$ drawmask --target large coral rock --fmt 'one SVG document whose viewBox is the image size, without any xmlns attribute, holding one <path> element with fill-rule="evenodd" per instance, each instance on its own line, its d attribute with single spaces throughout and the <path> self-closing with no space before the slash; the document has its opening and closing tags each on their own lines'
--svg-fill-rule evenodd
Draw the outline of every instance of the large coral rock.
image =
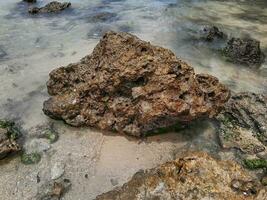
<svg viewBox="0 0 267 200">
<path fill-rule="evenodd" d="M 226 200 L 238 200 L 265 199 L 267 194 L 265 190 L 261 188 L 258 182 L 249 176 L 247 172 L 243 170 L 241 166 L 229 161 L 219 161 L 211 157 L 205 153 L 200 152 L 189 154 L 189 155 L 166 163 L 156 168 L 136 173 L 129 182 L 125 183 L 123 186 L 116 188 L 112 191 L 103 194 L 96 197 L 96 200 L 138 200 L 142 199 L 149 200 L 181 200 L 203 199 Z"/>
<path fill-rule="evenodd" d="M 267 96 L 264 95 L 246 92 L 242 92 L 234 95 L 231 98 L 225 105 L 225 107 L 221 113 L 216 117 L 220 122 L 220 128 L 219 133 L 221 142 L 224 148 L 238 148 L 245 153 L 253 154 L 266 151 L 267 139 Z"/>
<path fill-rule="evenodd" d="M 47 84 L 49 94 L 53 96 L 49 100 L 45 101 L 43 109 L 44 113 L 53 118 L 61 119 L 74 126 L 78 126 L 85 125 L 107 130 L 113 130 L 130 134 L 136 136 L 140 136 L 152 130 L 176 124 L 178 122 L 188 122 L 201 117 L 212 117 L 217 114 L 228 99 L 229 95 L 229 90 L 214 77 L 209 75 L 201 74 L 195 74 L 193 68 L 186 63 L 177 58 L 170 50 L 160 47 L 152 45 L 148 42 L 143 41 L 133 35 L 125 33 L 108 32 L 103 37 L 100 42 L 95 48 L 92 54 L 84 58 L 78 63 L 73 64 L 53 70 L 50 74 L 50 78 Z"/>
<path fill-rule="evenodd" d="M 247 39 L 233 38 L 228 41 L 227 45 L 224 49 L 223 51 L 225 56 L 229 58 L 230 61 L 237 63 L 239 63 L 250 66 L 258 66 L 262 64 L 264 62 L 265 56 L 261 50 L 259 41 L 252 39 Z"/>
<path fill-rule="evenodd" d="M 72 5 L 71 4 L 70 2 L 66 2 L 62 3 L 55 1 L 49 3 L 43 7 L 40 8 L 36 7 L 30 8 L 28 12 L 31 14 L 46 13 L 53 13 L 58 12 L 64 10 Z"/>
<path fill-rule="evenodd" d="M 0 159 L 2 159 L 9 155 L 9 154 L 18 152 L 21 149 L 19 145 L 16 141 L 17 138 L 19 133 L 17 128 L 16 128 L 14 123 L 9 121 L 4 120 L 0 120 Z"/>
</svg>

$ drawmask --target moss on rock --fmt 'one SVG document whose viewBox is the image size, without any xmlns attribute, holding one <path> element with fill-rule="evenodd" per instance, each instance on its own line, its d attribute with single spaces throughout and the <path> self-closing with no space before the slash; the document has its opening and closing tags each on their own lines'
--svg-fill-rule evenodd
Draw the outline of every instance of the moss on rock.
<svg viewBox="0 0 267 200">
<path fill-rule="evenodd" d="M 252 170 L 256 169 L 267 168 L 267 160 L 263 159 L 245 159 L 244 162 L 245 167 Z"/>
<path fill-rule="evenodd" d="M 41 155 L 39 153 L 35 152 L 33 153 L 28 153 L 30 154 L 24 153 L 21 155 L 21 162 L 26 165 L 35 164 L 39 163 L 41 159 Z"/>
</svg>

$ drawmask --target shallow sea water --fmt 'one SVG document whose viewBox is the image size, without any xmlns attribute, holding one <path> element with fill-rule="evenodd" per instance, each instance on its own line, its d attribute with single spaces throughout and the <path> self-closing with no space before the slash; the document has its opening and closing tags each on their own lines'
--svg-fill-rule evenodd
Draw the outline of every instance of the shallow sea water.
<svg viewBox="0 0 267 200">
<path fill-rule="evenodd" d="M 219 43 L 210 44 L 196 39 L 204 25 L 216 25 L 231 37 L 238 37 L 249 36 L 259 40 L 263 50 L 267 56 L 267 2 L 263 0 L 248 1 L 178 0 L 71 0 L 72 8 L 59 14 L 36 16 L 27 15 L 28 4 L 18 0 L 0 1 L 0 118 L 9 118 L 14 120 L 23 127 L 26 141 L 36 137 L 42 126 L 53 124 L 60 134 L 59 141 L 51 146 L 50 150 L 44 154 L 40 164 L 33 166 L 23 166 L 18 157 L 7 163 L 0 163 L 0 192 L 6 200 L 12 199 L 34 199 L 40 188 L 48 179 L 53 162 L 60 160 L 66 162 L 65 175 L 72 183 L 72 189 L 65 195 L 64 199 L 93 199 L 96 195 L 111 189 L 118 184 L 122 184 L 138 170 L 153 167 L 160 163 L 173 158 L 173 154 L 186 149 L 195 149 L 218 153 L 219 149 L 215 132 L 215 128 L 211 122 L 198 123 L 190 129 L 176 133 L 171 133 L 142 140 L 120 136 L 104 134 L 99 131 L 88 128 L 79 129 L 70 127 L 60 122 L 49 119 L 42 112 L 42 103 L 48 96 L 45 85 L 50 71 L 58 67 L 77 61 L 90 53 L 101 37 L 104 32 L 110 30 L 130 32 L 147 41 L 173 50 L 177 56 L 192 65 L 197 73 L 208 73 L 217 77 L 234 92 L 247 91 L 267 93 L 267 61 L 258 69 L 254 69 L 227 62 L 218 54 L 218 48 L 223 44 Z M 104 12 L 112 13 L 106 20 L 92 20 L 93 15 Z M 36 184 L 36 174 L 41 174 L 41 183 Z M 39 0 L 38 6 L 46 4 L 50 0 Z M 89 174 L 89 178 L 84 178 L 85 174 Z"/>
</svg>

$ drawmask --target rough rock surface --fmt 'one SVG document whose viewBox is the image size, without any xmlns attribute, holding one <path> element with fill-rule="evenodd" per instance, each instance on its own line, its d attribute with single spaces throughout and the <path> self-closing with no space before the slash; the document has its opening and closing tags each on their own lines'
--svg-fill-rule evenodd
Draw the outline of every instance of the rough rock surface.
<svg viewBox="0 0 267 200">
<path fill-rule="evenodd" d="M 218 27 L 214 26 L 208 26 L 204 27 L 203 31 L 205 40 L 210 41 L 212 41 L 216 39 L 222 39 L 226 37 L 226 35 L 221 31 L 220 31 Z"/>
<path fill-rule="evenodd" d="M 133 35 L 125 33 L 108 32 L 103 37 L 100 42 L 95 48 L 92 54 L 82 59 L 81 62 L 73 64 L 53 70 L 50 74 L 50 79 L 47 84 L 49 94 L 53 96 L 50 99 L 44 102 L 43 110 L 45 114 L 53 118 L 62 119 L 72 126 L 80 126 L 84 125 L 96 127 L 105 130 L 112 130 L 125 133 L 136 136 L 141 136 L 152 130 L 173 125 L 179 122 L 188 122 L 197 118 L 204 117 L 212 117 L 218 113 L 223 105 L 228 100 L 230 92 L 225 86 L 219 83 L 218 79 L 212 76 L 203 74 L 195 74 L 193 68 L 186 63 L 180 60 L 169 50 L 152 45 L 148 42 L 143 41 Z"/>
<path fill-rule="evenodd" d="M 219 132 L 222 145 L 226 148 L 231 148 L 233 147 L 238 148 L 245 153 L 253 154 L 261 152 L 266 151 L 267 139 L 267 96 L 263 95 L 246 92 L 242 92 L 234 95 L 231 98 L 225 105 L 225 107 L 221 113 L 216 117 L 220 122 L 220 128 Z"/>
<path fill-rule="evenodd" d="M 64 10 L 72 5 L 71 4 L 70 2 L 66 2 L 62 3 L 55 1 L 49 3 L 43 7 L 40 8 L 36 7 L 30 8 L 28 12 L 31 14 L 45 13 L 58 12 Z"/>
<path fill-rule="evenodd" d="M 266 191 L 262 189 L 258 181 L 254 180 L 243 170 L 241 166 L 229 161 L 219 161 L 214 159 L 205 153 L 193 153 L 181 158 L 166 163 L 156 168 L 136 173 L 129 182 L 126 183 L 122 186 L 96 197 L 96 200 L 135 200 L 143 199 L 150 200 L 154 199 L 161 200 L 176 200 L 181 199 L 185 200 L 200 199 L 211 199 L 222 200 L 227 199 L 231 200 L 254 199 L 260 199 L 267 195 Z"/>
<path fill-rule="evenodd" d="M 14 126 L 14 123 L 8 122 L 9 121 L 0 120 L 0 159 L 6 158 L 5 157 L 9 154 L 14 153 L 20 151 L 20 147 L 16 141 L 17 137 L 17 130 Z"/>
<path fill-rule="evenodd" d="M 261 50 L 259 41 L 252 39 L 247 39 L 233 38 L 228 41 L 227 45 L 223 50 L 225 56 L 228 57 L 230 61 L 250 66 L 254 66 L 253 65 L 257 66 L 263 63 L 265 58 L 265 56 Z"/>
</svg>

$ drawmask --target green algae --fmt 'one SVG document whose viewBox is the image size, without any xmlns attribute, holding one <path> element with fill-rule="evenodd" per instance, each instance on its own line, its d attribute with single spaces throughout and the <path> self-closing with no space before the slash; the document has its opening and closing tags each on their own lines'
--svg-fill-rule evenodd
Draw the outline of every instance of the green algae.
<svg viewBox="0 0 267 200">
<path fill-rule="evenodd" d="M 0 128 L 7 129 L 7 137 L 10 139 L 15 140 L 19 138 L 21 134 L 20 130 L 18 128 L 13 121 L 6 120 L 2 120 L 1 118 L 0 123 Z"/>
<path fill-rule="evenodd" d="M 39 153 L 33 152 L 35 153 L 28 153 L 30 154 L 24 153 L 21 155 L 21 162 L 26 165 L 36 164 L 40 162 L 41 158 L 41 155 Z"/>
<path fill-rule="evenodd" d="M 56 142 L 58 140 L 58 136 L 59 137 L 57 132 L 52 129 L 49 129 L 45 130 L 43 137 L 47 139 L 48 139 L 51 144 Z"/>
<path fill-rule="evenodd" d="M 244 162 L 244 166 L 247 168 L 252 170 L 257 169 L 267 168 L 267 160 L 263 159 L 245 159 Z"/>
</svg>

